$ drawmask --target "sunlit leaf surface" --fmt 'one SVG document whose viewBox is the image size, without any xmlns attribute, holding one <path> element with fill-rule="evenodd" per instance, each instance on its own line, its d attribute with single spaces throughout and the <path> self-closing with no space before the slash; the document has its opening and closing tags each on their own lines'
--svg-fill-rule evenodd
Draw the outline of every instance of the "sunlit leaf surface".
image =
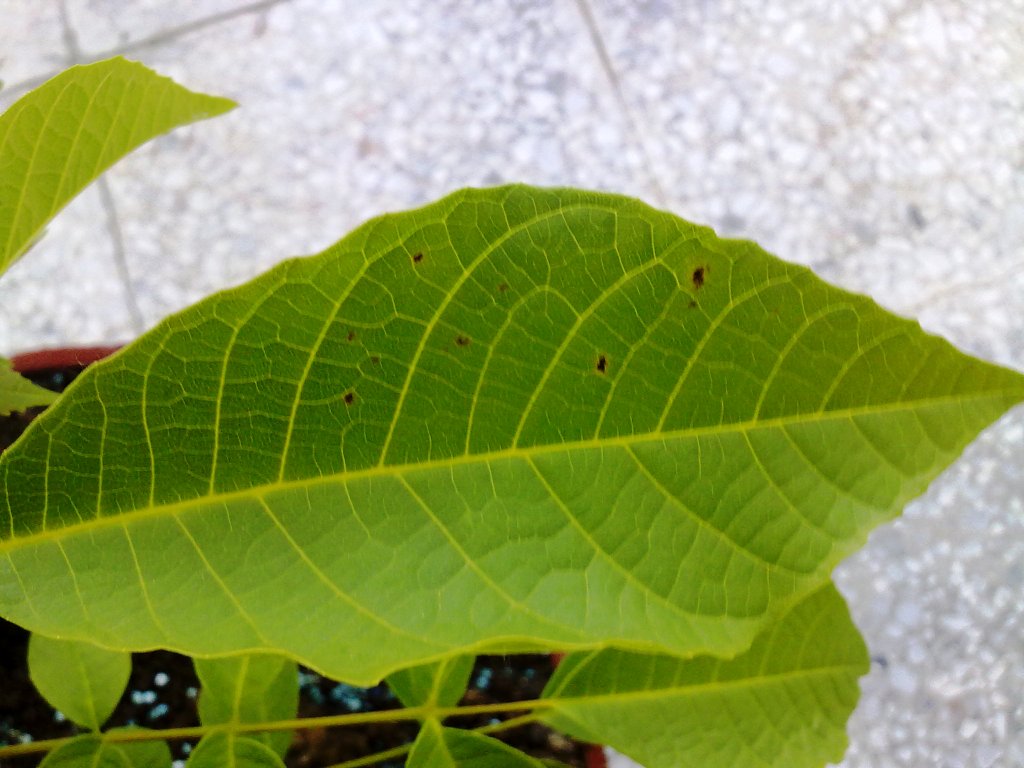
<svg viewBox="0 0 1024 768">
<path fill-rule="evenodd" d="M 1024 396 L 1022 375 L 971 358 L 865 299 L 828 286 L 806 270 L 627 198 L 575 191 L 510 187 L 460 192 L 419 210 L 374 219 L 319 256 L 287 261 L 246 286 L 218 294 L 158 325 L 139 341 L 83 374 L 0 462 L 0 614 L 32 629 L 125 649 L 165 646 L 201 656 L 248 650 L 280 651 L 346 682 L 369 684 L 400 668 L 471 652 L 608 648 L 680 656 L 742 653 L 760 631 L 826 582 L 837 561 L 862 544 L 870 528 L 893 517 L 984 427 Z"/>
</svg>

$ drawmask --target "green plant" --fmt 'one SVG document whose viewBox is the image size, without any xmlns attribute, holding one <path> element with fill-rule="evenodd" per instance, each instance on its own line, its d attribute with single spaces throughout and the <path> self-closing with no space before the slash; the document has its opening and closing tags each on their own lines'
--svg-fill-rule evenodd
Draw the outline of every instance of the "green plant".
<svg viewBox="0 0 1024 768">
<path fill-rule="evenodd" d="M 631 754 L 649 767 L 754 765 L 815 766 L 840 758 L 868 654 L 829 573 L 877 525 L 895 517 L 983 428 L 1024 397 L 1024 375 L 973 359 L 860 296 L 829 286 L 804 269 L 623 196 L 511 186 L 458 192 L 423 208 L 371 220 L 318 256 L 288 260 L 245 286 L 218 293 L 169 319 L 81 377 L 0 460 L 0 614 L 34 631 L 34 677 L 54 703 L 97 732 L 122 687 L 127 652 L 162 646 L 194 655 L 204 684 L 203 727 L 184 732 L 121 731 L 81 736 L 50 753 L 54 765 L 85 765 L 106 750 L 132 765 L 167 764 L 162 737 L 204 736 L 188 765 L 279 765 L 294 710 L 295 660 L 355 685 L 388 679 L 408 709 L 371 717 L 422 721 L 409 766 L 541 766 L 483 733 L 447 728 L 476 652 L 569 651 L 540 700 L 500 707 Z M 72 677 L 91 682 L 80 688 L 43 683 Z M 18 217 L 19 199 L 0 207 L 0 218 Z M 366 715 L 333 718 L 335 726 L 367 720 Z"/>
</svg>

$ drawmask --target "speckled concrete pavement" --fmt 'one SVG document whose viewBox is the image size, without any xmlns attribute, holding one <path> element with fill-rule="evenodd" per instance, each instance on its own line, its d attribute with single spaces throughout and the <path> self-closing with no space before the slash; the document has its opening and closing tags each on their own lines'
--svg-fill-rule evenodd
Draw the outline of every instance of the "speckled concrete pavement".
<svg viewBox="0 0 1024 768">
<path fill-rule="evenodd" d="M 207 292 L 243 281 L 288 255 L 317 251 L 371 215 L 421 204 L 459 187 L 515 180 L 606 189 L 635 195 L 728 234 L 753 238 L 785 258 L 810 265 L 828 280 L 861 292 L 982 356 L 1024 370 L 1024 0 L 583 0 L 459 2 L 455 0 L 295 0 L 171 2 L 167 0 L 0 0 L 0 107 L 68 63 L 123 52 L 196 89 L 232 96 L 243 106 L 226 117 L 173 132 L 130 156 L 59 215 L 42 244 L 0 282 L 0 349 L 10 352 L 47 345 L 126 339 Z M 1024 766 L 1024 411 L 1017 409 L 992 429 L 896 523 L 874 533 L 867 549 L 840 567 L 837 577 L 876 660 L 850 727 L 852 745 L 843 765 L 972 768 Z"/>
</svg>

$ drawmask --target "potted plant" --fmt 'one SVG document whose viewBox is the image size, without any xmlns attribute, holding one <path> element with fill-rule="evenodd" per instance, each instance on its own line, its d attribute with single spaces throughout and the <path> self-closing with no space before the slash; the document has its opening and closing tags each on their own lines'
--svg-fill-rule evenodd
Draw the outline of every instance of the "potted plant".
<svg viewBox="0 0 1024 768">
<path fill-rule="evenodd" d="M 292 731 L 389 719 L 416 723 L 416 738 L 407 746 L 341 764 L 352 767 L 405 755 L 409 766 L 545 765 L 491 737 L 509 725 L 452 728 L 453 718 L 523 711 L 511 723 L 541 722 L 582 740 L 611 744 L 651 768 L 685 765 L 817 766 L 840 759 L 868 654 L 829 573 L 875 526 L 896 516 L 983 428 L 1024 397 L 1024 375 L 966 356 L 864 298 L 827 285 L 809 271 L 630 199 L 601 193 L 516 186 L 457 192 L 426 207 L 371 220 L 319 255 L 286 261 L 252 282 L 201 300 L 86 372 L 0 459 L 0 615 L 33 631 L 32 678 L 92 733 L 55 745 L 50 757 L 75 766 L 115 753 L 131 765 L 167 764 L 166 739 L 199 738 L 188 765 L 280 765 Z M 199 727 L 173 731 L 107 730 L 101 715 L 123 692 L 127 653 L 158 647 L 193 655 L 203 686 Z M 566 651 L 540 696 L 527 702 L 458 706 L 476 654 Z M 347 684 L 372 685 L 386 678 L 404 710 L 293 720 L 296 661 Z"/>
</svg>

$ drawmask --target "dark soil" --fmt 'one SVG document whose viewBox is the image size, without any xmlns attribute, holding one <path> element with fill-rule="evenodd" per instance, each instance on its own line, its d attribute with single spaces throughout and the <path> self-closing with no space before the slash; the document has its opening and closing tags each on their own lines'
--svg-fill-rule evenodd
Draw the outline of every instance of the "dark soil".
<svg viewBox="0 0 1024 768">
<path fill-rule="evenodd" d="M 105 727 L 134 724 L 156 729 L 199 725 L 196 706 L 199 684 L 190 658 L 166 651 L 133 654 L 132 674 L 125 693 Z M 49 706 L 29 680 L 27 668 L 27 631 L 0 619 L 0 745 L 71 736 L 80 730 Z M 317 728 L 298 731 L 284 760 L 289 768 L 319 768 L 410 743 L 416 737 L 417 725 L 410 721 L 341 728 Z M 538 698 L 552 671 L 551 658 L 543 655 L 479 656 L 462 704 L 473 705 Z M 304 669 L 300 673 L 299 717 L 313 717 L 392 709 L 402 706 L 384 684 L 365 689 L 340 684 Z M 554 759 L 578 768 L 587 767 L 586 747 L 536 723 L 496 734 L 510 745 L 537 757 Z M 12 443 L 42 409 L 0 418 L 0 452 Z M 61 392 L 83 369 L 78 367 L 32 373 L 28 378 L 48 388 Z M 43 754 L 0 760 L 0 768 L 28 768 L 39 764 Z M 474 728 L 498 722 L 495 716 L 458 719 L 458 727 Z M 184 759 L 195 743 L 171 742 L 174 759 Z M 383 768 L 400 768 L 403 759 L 377 764 Z"/>
</svg>

